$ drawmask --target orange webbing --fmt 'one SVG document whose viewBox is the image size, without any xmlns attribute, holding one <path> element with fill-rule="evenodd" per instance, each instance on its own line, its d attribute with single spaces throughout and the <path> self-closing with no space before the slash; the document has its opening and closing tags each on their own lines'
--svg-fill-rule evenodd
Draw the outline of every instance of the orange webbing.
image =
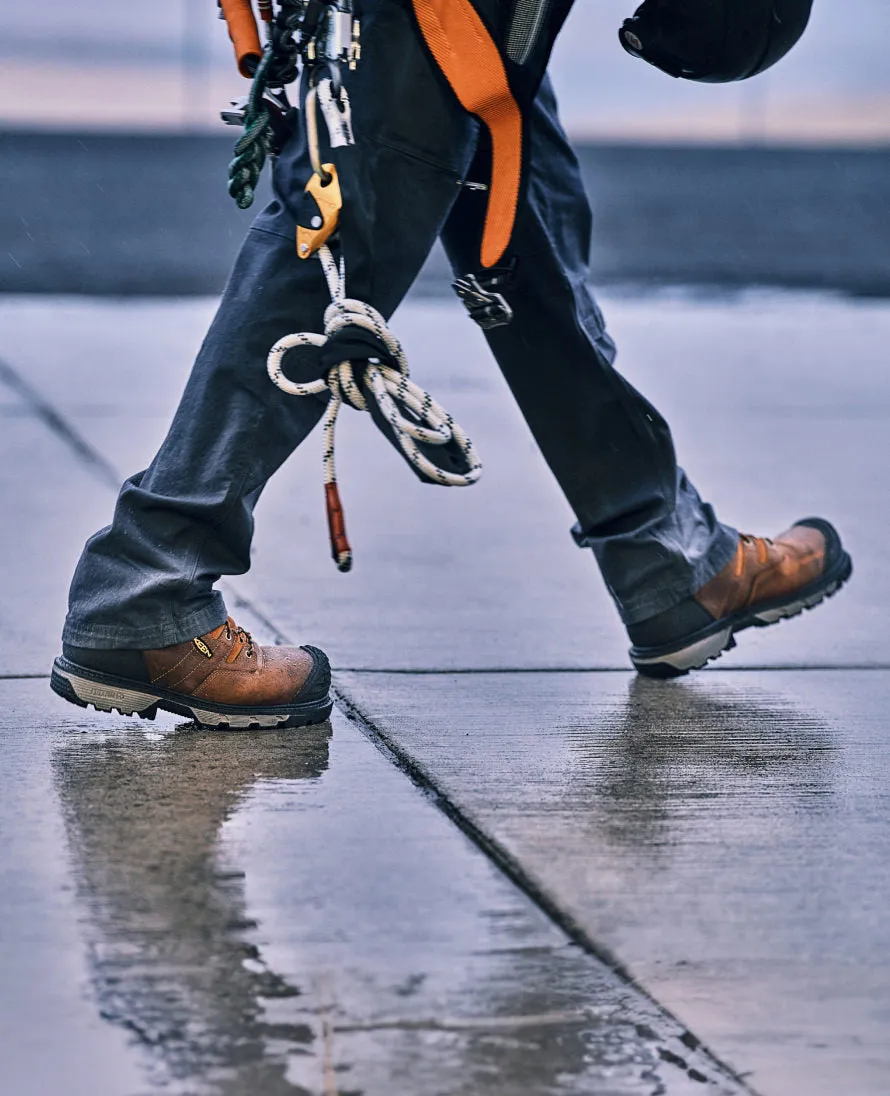
<svg viewBox="0 0 890 1096">
<path fill-rule="evenodd" d="M 219 0 L 227 25 L 230 38 L 233 44 L 239 70 L 243 76 L 250 77 L 263 52 L 250 0 Z"/>
<path fill-rule="evenodd" d="M 428 47 L 463 107 L 480 118 L 490 131 L 492 143 L 492 169 L 489 197 L 481 249 L 481 262 L 484 267 L 493 266 L 502 256 L 509 242 L 515 219 L 520 187 L 522 148 L 522 115 L 510 89 L 502 60 L 496 46 L 469 0 L 413 0 L 415 14 Z"/>
</svg>

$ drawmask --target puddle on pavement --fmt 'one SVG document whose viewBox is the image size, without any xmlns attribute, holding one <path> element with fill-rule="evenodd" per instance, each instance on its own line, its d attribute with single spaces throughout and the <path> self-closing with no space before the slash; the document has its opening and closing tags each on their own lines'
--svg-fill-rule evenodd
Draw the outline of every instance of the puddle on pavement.
<svg viewBox="0 0 890 1096">
<path fill-rule="evenodd" d="M 190 728 L 102 730 L 100 719 L 56 741 L 51 767 L 68 838 L 95 1005 L 105 1020 L 126 1033 L 139 1052 L 151 1089 L 216 1096 L 430 1093 L 469 1094 L 700 1092 L 694 1052 L 675 1062 L 681 1027 L 667 1028 L 658 1010 L 572 944 L 472 846 L 356 729 L 338 716 L 334 737 L 328 724 L 302 731 L 219 735 Z"/>
<path fill-rule="evenodd" d="M 144 1050 L 150 1079 L 161 1085 L 200 1082 L 220 1092 L 228 1092 L 233 1070 L 244 1092 L 292 1091 L 284 1081 L 287 1053 L 311 1045 L 313 1032 L 304 1024 L 267 1025 L 262 1002 L 300 992 L 264 965 L 250 937 L 254 924 L 245 905 L 243 868 L 227 863 L 219 848 L 219 829 L 258 780 L 316 781 L 328 767 L 329 723 L 295 735 L 284 732 L 219 737 L 189 727 L 169 733 L 95 733 L 68 739 L 53 755 L 55 784 L 67 830 L 97 1006 L 106 1020 L 125 1029 Z"/>
</svg>

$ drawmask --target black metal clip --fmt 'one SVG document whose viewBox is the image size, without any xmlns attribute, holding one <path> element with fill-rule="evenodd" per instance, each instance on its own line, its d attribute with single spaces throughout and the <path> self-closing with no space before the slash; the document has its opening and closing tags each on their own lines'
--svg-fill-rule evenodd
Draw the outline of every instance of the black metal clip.
<svg viewBox="0 0 890 1096">
<path fill-rule="evenodd" d="M 268 112 L 272 130 L 271 155 L 278 155 L 295 128 L 298 115 L 295 107 L 290 104 L 284 89 L 267 89 L 263 93 L 263 104 Z M 231 101 L 230 107 L 220 112 L 221 120 L 227 125 L 244 126 L 249 96 L 245 96 Z"/>
<path fill-rule="evenodd" d="M 492 290 L 477 275 L 469 274 L 457 279 L 453 284 L 453 288 L 466 308 L 470 316 L 484 331 L 509 324 L 513 317 L 513 310 L 502 294 Z M 496 277 L 491 280 L 499 285 L 500 279 Z"/>
</svg>

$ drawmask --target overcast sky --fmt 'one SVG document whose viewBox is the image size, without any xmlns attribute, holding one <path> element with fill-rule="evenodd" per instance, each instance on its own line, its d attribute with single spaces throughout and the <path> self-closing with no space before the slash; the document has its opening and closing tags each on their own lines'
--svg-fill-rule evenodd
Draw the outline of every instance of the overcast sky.
<svg viewBox="0 0 890 1096">
<path fill-rule="evenodd" d="M 634 0 L 578 0 L 557 47 L 552 69 L 568 127 L 577 134 L 614 138 L 890 141 L 890 0 L 815 0 L 812 24 L 800 45 L 775 70 L 743 84 L 718 87 L 674 81 L 623 53 L 615 35 L 622 18 L 632 12 Z M 106 0 L 44 0 L 31 4 L 0 1 L 0 121 L 43 124 L 140 126 L 213 125 L 216 112 L 229 95 L 243 93 L 242 82 L 233 74 L 224 26 L 217 20 L 215 0 L 153 0 L 149 5 Z M 192 80 L 183 79 L 188 58 Z"/>
</svg>

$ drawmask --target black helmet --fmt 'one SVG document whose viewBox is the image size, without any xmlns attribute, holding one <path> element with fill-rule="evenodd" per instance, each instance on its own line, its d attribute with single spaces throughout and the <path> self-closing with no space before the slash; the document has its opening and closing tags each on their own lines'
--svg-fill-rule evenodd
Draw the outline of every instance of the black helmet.
<svg viewBox="0 0 890 1096">
<path fill-rule="evenodd" d="M 625 20 L 619 33 L 620 42 L 628 52 L 647 61 L 672 76 L 701 82 L 720 83 L 746 79 L 767 69 L 784 56 L 803 34 L 810 15 L 812 0 L 644 0 L 632 18 Z"/>
</svg>

